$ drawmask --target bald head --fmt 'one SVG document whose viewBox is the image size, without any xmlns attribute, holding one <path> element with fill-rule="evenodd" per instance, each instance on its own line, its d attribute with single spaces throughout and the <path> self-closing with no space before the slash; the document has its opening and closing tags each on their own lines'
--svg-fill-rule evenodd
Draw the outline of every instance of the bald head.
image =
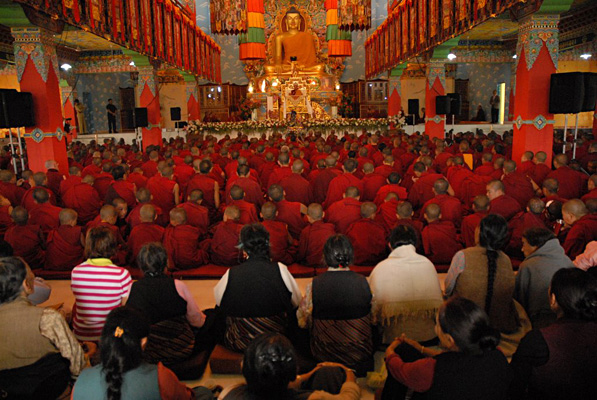
<svg viewBox="0 0 597 400">
<path fill-rule="evenodd" d="M 161 169 L 160 174 L 164 177 L 168 178 L 172 178 L 173 174 L 173 168 L 167 165 Z"/>
<path fill-rule="evenodd" d="M 363 218 L 370 219 L 374 217 L 376 213 L 377 209 L 376 205 L 372 202 L 366 202 L 361 205 L 361 217 Z"/>
<path fill-rule="evenodd" d="M 265 202 L 261 208 L 261 216 L 262 216 L 264 220 L 274 220 L 276 216 L 277 210 L 275 204 L 272 202 Z"/>
<path fill-rule="evenodd" d="M 29 217 L 27 210 L 23 207 L 19 206 L 15 207 L 14 207 L 12 212 L 11 213 L 11 218 L 14 222 L 17 225 L 22 226 L 26 225 Z"/>
<path fill-rule="evenodd" d="M 108 223 L 113 224 L 117 221 L 118 213 L 116 209 L 113 205 L 109 205 L 104 205 L 100 210 L 100 217 L 103 222 L 107 222 Z"/>
<path fill-rule="evenodd" d="M 374 172 L 374 165 L 371 163 L 365 163 L 363 167 L 363 172 L 366 174 L 370 174 Z"/>
<path fill-rule="evenodd" d="M 188 198 L 189 201 L 196 204 L 200 204 L 201 201 L 202 203 L 203 197 L 203 192 L 199 189 L 194 189 L 189 193 Z"/>
<path fill-rule="evenodd" d="M 537 198 L 531 198 L 528 203 L 527 206 L 528 211 L 536 215 L 541 215 L 544 210 L 545 206 L 545 204 L 541 199 Z"/>
<path fill-rule="evenodd" d="M 45 186 L 47 183 L 47 177 L 45 173 L 43 172 L 35 172 L 31 177 L 32 182 L 33 180 L 33 185 L 31 186 Z"/>
<path fill-rule="evenodd" d="M 562 207 L 562 213 L 568 213 L 576 217 L 576 218 L 580 218 L 589 213 L 583 201 L 579 199 L 573 199 L 564 203 Z"/>
<path fill-rule="evenodd" d="M 512 173 L 516 171 L 516 162 L 512 160 L 508 160 L 504 162 L 503 169 L 504 173 L 508 174 Z"/>
<path fill-rule="evenodd" d="M 60 225 L 67 225 L 72 226 L 76 225 L 77 219 L 78 216 L 76 211 L 72 209 L 66 208 L 65 208 L 60 211 L 59 216 Z"/>
<path fill-rule="evenodd" d="M 488 210 L 490 202 L 489 198 L 485 195 L 479 195 L 474 198 L 474 199 L 472 204 L 473 208 L 476 212 L 484 211 Z"/>
<path fill-rule="evenodd" d="M 280 185 L 274 184 L 269 187 L 268 191 L 268 195 L 272 201 L 277 202 L 278 202 L 284 199 L 284 191 L 282 187 Z"/>
<path fill-rule="evenodd" d="M 522 162 L 529 161 L 533 160 L 534 154 L 532 151 L 525 151 L 522 156 L 521 159 Z"/>
<path fill-rule="evenodd" d="M 496 198 L 505 194 L 505 188 L 503 183 L 499 180 L 493 180 L 488 183 L 486 187 L 487 191 L 487 196 L 490 200 L 494 200 Z"/>
<path fill-rule="evenodd" d="M 186 211 L 182 208 L 180 208 L 176 207 L 171 210 L 169 214 L 170 219 L 170 223 L 172 226 L 176 226 L 185 224 L 187 220 L 187 216 Z"/>
<path fill-rule="evenodd" d="M 144 204 L 140 209 L 140 218 L 141 222 L 151 223 L 155 221 L 157 213 L 155 208 L 153 205 L 149 204 Z"/>
<path fill-rule="evenodd" d="M 354 186 L 350 186 L 346 189 L 345 193 L 345 197 L 348 198 L 353 198 L 357 199 L 360 197 L 360 193 L 357 187 Z"/>
<path fill-rule="evenodd" d="M 304 164 L 302 160 L 295 160 L 292 165 L 292 172 L 297 174 L 301 174 L 303 172 L 304 168 Z"/>
<path fill-rule="evenodd" d="M 568 165 L 568 156 L 565 154 L 557 154 L 559 155 L 555 156 L 553 163 L 556 168 L 560 168 L 559 167 Z"/>
<path fill-rule="evenodd" d="M 233 200 L 242 200 L 244 197 L 244 191 L 241 187 L 237 185 L 233 185 L 231 189 L 230 190 L 230 196 L 232 199 Z"/>
<path fill-rule="evenodd" d="M 447 180 L 443 179 L 439 179 L 434 182 L 434 184 L 433 189 L 437 195 L 443 195 L 447 193 L 448 192 L 449 184 Z"/>
<path fill-rule="evenodd" d="M 407 219 L 412 217 L 413 213 L 413 207 L 411 203 L 407 201 L 403 201 L 398 204 L 397 209 L 397 216 L 401 219 Z"/>
<path fill-rule="evenodd" d="M 95 182 L 95 178 L 90 174 L 89 174 L 82 178 L 82 183 L 85 183 L 93 186 L 94 182 Z"/>
<path fill-rule="evenodd" d="M 43 188 L 39 187 L 33 189 L 33 197 L 34 201 L 38 204 L 43 204 L 48 202 L 49 200 L 49 194 L 47 190 Z"/>
<path fill-rule="evenodd" d="M 559 182 L 554 178 L 548 178 L 543 181 L 542 186 L 542 187 L 544 194 L 549 195 L 556 195 L 559 189 Z"/>
<path fill-rule="evenodd" d="M 543 163 L 545 162 L 547 158 L 547 154 L 545 152 L 541 151 L 535 154 L 534 159 L 537 163 Z"/>
<path fill-rule="evenodd" d="M 323 217 L 323 207 L 318 203 L 313 203 L 309 205 L 308 209 L 307 214 L 310 219 L 314 221 L 318 221 L 322 219 Z"/>
<path fill-rule="evenodd" d="M 436 220 L 440 218 L 441 213 L 441 209 L 439 205 L 438 205 L 434 203 L 428 205 L 425 209 L 425 216 L 428 222 L 431 222 Z"/>
<path fill-rule="evenodd" d="M 139 188 L 136 193 L 136 197 L 139 203 L 147 203 L 151 201 L 151 192 L 146 188 Z"/>
<path fill-rule="evenodd" d="M 229 220 L 234 221 L 238 221 L 240 218 L 240 211 L 238 207 L 234 206 L 229 206 L 225 209 L 224 214 L 224 220 L 227 221 Z"/>
</svg>

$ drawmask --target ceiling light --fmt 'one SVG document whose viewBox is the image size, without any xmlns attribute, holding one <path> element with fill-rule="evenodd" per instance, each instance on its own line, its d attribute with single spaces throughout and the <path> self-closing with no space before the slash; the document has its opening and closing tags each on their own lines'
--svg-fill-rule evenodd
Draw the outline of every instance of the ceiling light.
<svg viewBox="0 0 597 400">
<path fill-rule="evenodd" d="M 455 54 L 451 53 L 450 52 L 447 56 L 447 57 L 449 60 L 453 60 L 457 58 L 457 56 Z"/>
<path fill-rule="evenodd" d="M 587 53 L 585 54 L 580 55 L 580 57 L 584 59 L 585 60 L 589 60 L 587 59 L 591 58 L 592 55 Z"/>
<path fill-rule="evenodd" d="M 70 70 L 73 67 L 69 64 L 65 63 L 61 65 L 61 69 L 65 70 L 66 71 Z"/>
<path fill-rule="evenodd" d="M 517 55 L 516 54 L 512 56 L 513 59 L 517 59 Z"/>
<path fill-rule="evenodd" d="M 129 64 L 129 65 L 134 67 L 135 66 L 135 62 L 133 61 L 132 60 Z"/>
</svg>

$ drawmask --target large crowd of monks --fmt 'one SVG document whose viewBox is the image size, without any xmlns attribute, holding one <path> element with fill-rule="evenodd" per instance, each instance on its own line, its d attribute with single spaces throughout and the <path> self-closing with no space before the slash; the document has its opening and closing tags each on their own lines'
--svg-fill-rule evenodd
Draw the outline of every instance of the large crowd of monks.
<svg viewBox="0 0 597 400">
<path fill-rule="evenodd" d="M 100 224 L 113 230 L 121 245 L 115 263 L 135 269 L 135 257 L 144 243 L 162 241 L 170 254 L 169 268 L 183 270 L 210 264 L 233 266 L 243 261 L 242 249 L 238 248 L 240 230 L 244 224 L 260 222 L 269 232 L 272 259 L 289 265 L 294 263 L 314 267 L 323 267 L 322 249 L 327 238 L 336 233 L 347 234 L 355 249 L 355 265 L 374 266 L 389 254 L 386 236 L 396 224 L 411 224 L 420 239 L 418 249 L 441 270 L 446 270 L 457 250 L 475 245 L 475 228 L 487 213 L 501 214 L 508 221 L 511 236 L 506 251 L 512 258 L 522 259 L 522 233 L 529 227 L 544 226 L 554 231 L 571 259 L 582 253 L 588 243 L 597 239 L 597 142 L 588 134 L 579 143 L 574 161 L 569 153 L 554 154 L 553 166 L 546 164 L 547 154 L 527 152 L 518 160 L 512 160 L 512 134 L 459 133 L 445 140 L 391 131 L 386 133 L 332 134 L 326 137 L 313 133 L 303 138 L 275 134 L 259 138 L 206 136 L 188 143 L 179 138 L 141 151 L 138 146 L 108 141 L 102 144 L 74 142 L 69 145 L 69 176 L 62 176 L 55 161 L 48 160 L 45 172 L 24 170 L 18 178 L 10 169 L 0 170 L 0 234 L 33 269 L 68 271 L 84 260 L 85 231 Z"/>
</svg>

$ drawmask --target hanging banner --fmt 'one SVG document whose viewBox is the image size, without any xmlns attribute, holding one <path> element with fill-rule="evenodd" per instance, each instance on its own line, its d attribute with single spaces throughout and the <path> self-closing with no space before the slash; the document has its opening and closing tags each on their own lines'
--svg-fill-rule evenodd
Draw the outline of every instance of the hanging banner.
<svg viewBox="0 0 597 400">
<path fill-rule="evenodd" d="M 234 35 L 242 32 L 246 32 L 248 27 L 247 20 L 247 0 L 210 0 L 210 20 L 212 33 L 217 34 L 229 34 Z"/>
<path fill-rule="evenodd" d="M 366 30 L 371 28 L 371 0 L 337 0 L 337 6 L 338 10 L 337 15 L 337 22 L 339 29 L 348 31 L 359 30 Z"/>
<path fill-rule="evenodd" d="M 407 7 L 409 18 L 409 50 L 411 54 L 415 54 L 416 48 L 417 31 L 416 29 L 417 25 L 417 21 L 416 6 L 412 1 L 407 2 Z"/>
<path fill-rule="evenodd" d="M 139 11 L 138 7 L 137 0 L 128 0 L 127 4 L 128 16 L 129 36 L 129 40 L 132 47 L 137 50 L 141 50 L 140 40 L 139 23 Z"/>
<path fill-rule="evenodd" d="M 141 0 L 141 16 L 143 35 L 143 48 L 146 53 L 150 54 L 155 55 L 154 50 L 153 30 L 151 12 L 151 4 L 150 0 Z"/>
<path fill-rule="evenodd" d="M 165 57 L 164 40 L 164 29 L 163 22 L 164 4 L 164 0 L 157 0 L 156 8 L 155 6 L 154 11 L 154 23 L 155 43 L 156 55 L 161 58 Z"/>
<path fill-rule="evenodd" d="M 418 31 L 418 44 L 419 44 L 418 48 L 422 49 L 426 48 L 427 41 L 428 19 L 427 21 L 428 11 L 428 1 L 418 2 L 419 17 L 418 22 L 419 33 Z"/>
<path fill-rule="evenodd" d="M 72 13 L 73 18 L 76 22 L 80 22 L 81 21 L 81 17 L 78 0 L 62 0 L 63 8 L 63 15 L 68 18 L 70 13 Z"/>
</svg>

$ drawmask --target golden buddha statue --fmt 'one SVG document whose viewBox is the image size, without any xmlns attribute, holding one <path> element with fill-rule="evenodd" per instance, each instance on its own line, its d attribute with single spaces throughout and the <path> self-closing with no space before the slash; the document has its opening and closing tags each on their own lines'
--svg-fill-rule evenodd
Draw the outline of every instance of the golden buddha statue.
<svg viewBox="0 0 597 400">
<path fill-rule="evenodd" d="M 315 43 L 311 31 L 304 26 L 303 19 L 299 11 L 292 7 L 287 12 L 279 29 L 279 33 L 273 38 L 273 53 L 272 62 L 265 65 L 266 75 L 285 75 L 289 74 L 310 75 L 320 75 L 324 74 L 324 64 L 318 63 Z M 293 71 L 293 60 L 295 63 Z M 286 28 L 285 32 L 282 27 Z"/>
</svg>

